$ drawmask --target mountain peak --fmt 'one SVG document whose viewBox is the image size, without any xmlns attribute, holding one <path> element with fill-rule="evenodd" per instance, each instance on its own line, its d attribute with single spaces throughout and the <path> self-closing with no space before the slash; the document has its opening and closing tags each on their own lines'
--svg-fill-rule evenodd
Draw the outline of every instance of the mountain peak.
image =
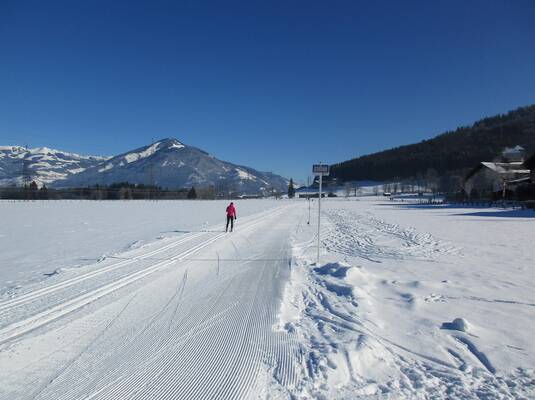
<svg viewBox="0 0 535 400">
<path fill-rule="evenodd" d="M 163 139 L 146 146 L 119 156 L 124 159 L 127 163 L 131 163 L 145 158 L 153 156 L 155 153 L 165 149 L 167 150 L 184 148 L 185 146 L 177 140 L 172 138 Z"/>
<path fill-rule="evenodd" d="M 171 188 L 198 187 L 212 187 L 217 193 L 247 193 L 251 194 L 270 193 L 273 189 L 284 191 L 288 182 L 282 177 L 223 161 L 193 146 L 188 146 L 173 137 L 162 139 L 142 147 L 111 157 L 101 157 L 83 156 L 46 147 L 31 149 L 19 146 L 0 146 L 0 185 L 22 184 L 23 165 L 27 165 L 32 179 L 39 184 L 55 187 L 83 187 L 93 185 L 107 185 L 119 182 L 128 182 L 136 184 L 148 184 Z"/>
<path fill-rule="evenodd" d="M 177 149 L 185 147 L 185 145 L 175 138 L 166 138 L 158 141 L 153 144 L 159 144 L 158 149 L 169 148 L 177 148 Z"/>
<path fill-rule="evenodd" d="M 57 187 L 70 187 L 94 185 L 107 185 L 119 182 L 126 182 L 138 184 L 153 184 L 158 186 L 171 188 L 196 187 L 213 187 L 217 192 L 234 193 L 269 193 L 272 187 L 281 192 L 286 189 L 287 183 L 284 178 L 220 160 L 193 146 L 188 146 L 173 138 L 164 138 L 150 144 L 116 156 L 96 166 L 57 183 Z"/>
</svg>

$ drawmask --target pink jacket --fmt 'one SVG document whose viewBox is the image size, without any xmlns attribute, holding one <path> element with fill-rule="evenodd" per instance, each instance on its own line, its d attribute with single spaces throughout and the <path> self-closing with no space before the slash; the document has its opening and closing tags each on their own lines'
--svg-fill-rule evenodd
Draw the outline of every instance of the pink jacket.
<svg viewBox="0 0 535 400">
<path fill-rule="evenodd" d="M 228 216 L 236 218 L 236 210 L 233 204 L 231 204 L 226 208 L 227 216 Z"/>
</svg>

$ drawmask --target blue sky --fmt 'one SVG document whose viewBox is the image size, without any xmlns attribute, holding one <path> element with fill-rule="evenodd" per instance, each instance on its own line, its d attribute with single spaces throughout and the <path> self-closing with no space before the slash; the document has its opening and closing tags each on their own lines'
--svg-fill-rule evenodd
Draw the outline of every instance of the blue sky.
<svg viewBox="0 0 535 400">
<path fill-rule="evenodd" d="M 500 1 L 231 1 L 48 1 L 0 0 L 0 144 L 27 144 L 32 147 L 47 146 L 87 154 L 112 155 L 150 143 L 152 139 L 172 137 L 205 150 L 222 159 L 304 180 L 310 173 L 311 163 L 319 161 L 330 163 L 427 138 L 487 116 L 535 103 L 535 2 L 530 0 Z"/>
</svg>

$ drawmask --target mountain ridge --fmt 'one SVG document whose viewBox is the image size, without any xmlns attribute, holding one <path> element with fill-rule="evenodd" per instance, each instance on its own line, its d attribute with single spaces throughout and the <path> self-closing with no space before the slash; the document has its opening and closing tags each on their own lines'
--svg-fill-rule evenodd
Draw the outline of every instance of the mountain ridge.
<svg viewBox="0 0 535 400">
<path fill-rule="evenodd" d="M 46 147 L 28 148 L 21 146 L 0 146 L 0 186 L 22 185 L 26 179 L 31 181 L 35 181 L 40 185 L 44 184 L 48 185 L 55 181 L 65 179 L 71 175 L 78 173 L 87 168 L 105 161 L 108 157 L 89 155 L 83 155 L 79 154 Z"/>
<path fill-rule="evenodd" d="M 55 188 L 82 187 L 127 182 L 134 184 L 146 184 L 169 188 L 198 187 L 214 186 L 220 192 L 233 192 L 257 194 L 267 194 L 271 191 L 285 191 L 288 183 L 286 179 L 278 175 L 253 169 L 253 168 L 220 160 L 203 150 L 196 147 L 187 145 L 174 138 L 165 138 L 150 144 L 111 157 L 83 156 L 44 147 L 31 150 L 28 154 L 39 153 L 39 161 L 50 158 L 50 154 L 56 155 L 55 163 L 56 169 L 60 169 L 60 160 L 66 161 L 63 169 L 54 174 L 50 174 L 50 163 L 31 162 L 33 157 L 24 156 L 26 149 L 20 146 L 0 146 L 0 161 L 0 184 L 4 185 L 22 184 L 24 180 L 24 163 L 30 163 L 26 173 L 40 185 L 45 184 Z M 76 161 L 83 164 L 71 169 L 67 168 Z M 8 159 L 11 163 L 8 169 Z"/>
<path fill-rule="evenodd" d="M 529 105 L 501 114 L 481 119 L 470 126 L 460 127 L 453 131 L 448 131 L 426 140 L 381 151 L 333 164 L 331 168 L 331 178 L 336 178 L 342 181 L 361 180 L 368 180 L 387 181 L 397 179 L 409 179 L 414 178 L 418 175 L 424 175 L 429 170 L 434 170 L 439 176 L 461 176 L 468 170 L 482 161 L 491 161 L 497 157 L 504 148 L 519 145 L 524 147 L 528 155 L 535 152 L 535 105 Z"/>
</svg>

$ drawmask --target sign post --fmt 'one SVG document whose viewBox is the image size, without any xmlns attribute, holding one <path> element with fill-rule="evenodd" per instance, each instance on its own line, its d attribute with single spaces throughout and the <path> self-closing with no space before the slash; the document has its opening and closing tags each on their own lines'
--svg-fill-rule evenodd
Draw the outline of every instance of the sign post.
<svg viewBox="0 0 535 400">
<path fill-rule="evenodd" d="M 329 165 L 325 165 L 320 162 L 319 164 L 313 164 L 313 173 L 319 177 L 318 205 L 318 222 L 317 245 L 317 258 L 316 265 L 320 266 L 319 265 L 320 259 L 320 235 L 321 213 L 321 209 L 322 187 L 322 176 L 329 176 Z"/>
<path fill-rule="evenodd" d="M 310 194 L 307 195 L 308 205 L 308 216 L 307 225 L 310 225 L 311 207 L 311 205 Z M 308 175 L 307 180 L 307 188 L 310 188 L 310 178 Z"/>
</svg>

